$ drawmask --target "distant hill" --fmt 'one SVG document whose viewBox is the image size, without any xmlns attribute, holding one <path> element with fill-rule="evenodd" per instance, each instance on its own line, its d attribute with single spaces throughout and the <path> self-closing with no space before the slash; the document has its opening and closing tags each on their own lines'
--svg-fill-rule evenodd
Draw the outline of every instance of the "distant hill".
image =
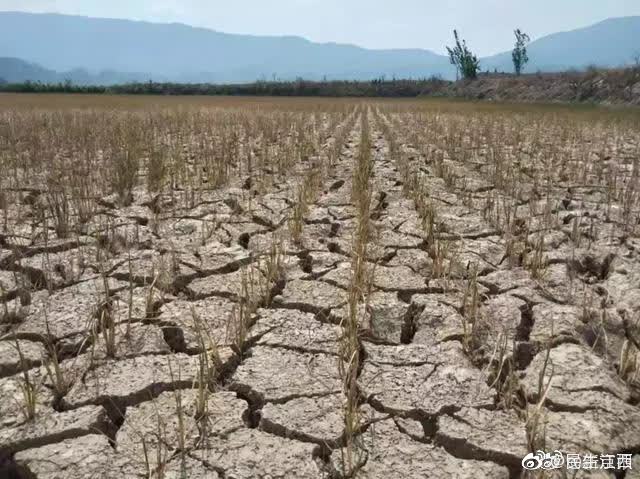
<svg viewBox="0 0 640 479">
<path fill-rule="evenodd" d="M 273 75 L 283 79 L 302 77 L 311 79 L 332 78 L 374 78 L 382 75 L 404 77 L 428 76 L 435 72 L 450 76 L 454 73 L 446 57 L 424 50 L 370 50 L 350 45 L 314 43 L 299 37 L 274 37 L 228 34 L 180 24 L 158 24 L 124 20 L 100 19 L 54 14 L 32 14 L 0 11 L 0 56 L 20 58 L 52 70 L 65 71 L 82 68 L 93 72 L 107 70 L 122 72 L 144 72 L 153 80 L 230 82 L 253 81 L 260 78 L 271 79 Z"/>
<path fill-rule="evenodd" d="M 212 82 L 216 83 L 243 82 L 275 78 L 289 80 L 301 77 L 308 79 L 353 79 L 364 80 L 382 77 L 424 78 L 436 74 L 448 79 L 456 77 L 447 57 L 427 50 L 413 49 L 372 50 L 350 45 L 331 43 L 315 43 L 299 37 L 288 36 L 276 37 L 229 34 L 180 24 L 165 24 L 53 14 L 35 14 L 15 12 L 0 12 L 0 56 L 23 60 L 27 66 L 20 67 L 7 62 L 8 73 L 0 66 L 0 77 L 12 82 L 14 71 L 25 73 L 31 69 L 32 80 L 48 81 L 53 73 L 57 79 L 68 78 L 76 83 L 100 83 L 107 84 L 137 81 Z M 546 36 L 531 43 L 529 47 L 530 62 L 526 71 L 544 70 L 553 71 L 584 67 L 593 64 L 600 66 L 621 66 L 630 62 L 634 54 L 640 50 L 640 16 L 607 20 L 587 28 Z M 480 60 L 482 69 L 511 71 L 510 51 Z M 443 38 L 443 45 L 451 42 L 450 38 Z"/>
<path fill-rule="evenodd" d="M 609 19 L 590 26 L 566 32 L 555 33 L 541 38 L 528 44 L 528 55 L 531 61 L 526 67 L 526 71 L 533 72 L 538 70 L 548 72 L 556 72 L 571 69 L 583 69 L 589 66 L 594 66 L 610 68 L 631 64 L 635 56 L 640 54 L 640 16 Z M 494 56 L 483 58 L 481 64 L 483 70 L 496 68 L 502 71 L 512 71 L 511 52 L 506 52 Z"/>
<path fill-rule="evenodd" d="M 59 72 L 44 68 L 37 64 L 28 62 L 18 58 L 0 57 L 0 84 L 5 83 L 20 83 L 28 81 L 36 81 L 44 83 L 63 83 L 69 81 L 78 85 L 107 85 L 130 82 L 147 81 L 150 77 L 146 74 L 124 73 L 112 71 L 104 71 L 94 74 L 89 73 L 86 69 L 75 69 L 65 72 Z"/>
<path fill-rule="evenodd" d="M 17 83 L 32 80 L 36 80 L 44 82 L 57 82 L 59 78 L 57 72 L 46 69 L 38 65 L 15 58 L 8 58 L 0 57 L 0 78 L 6 82 L 11 83 Z"/>
</svg>

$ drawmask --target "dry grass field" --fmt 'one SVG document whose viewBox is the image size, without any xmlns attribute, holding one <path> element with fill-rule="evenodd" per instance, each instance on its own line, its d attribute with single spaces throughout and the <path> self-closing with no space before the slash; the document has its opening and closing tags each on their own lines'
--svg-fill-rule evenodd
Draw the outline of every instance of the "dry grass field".
<svg viewBox="0 0 640 479">
<path fill-rule="evenodd" d="M 428 101 L 235 98 L 0 95 L 0 477 L 51 479 L 56 478 L 399 478 L 640 477 L 640 114 L 639 110 Z M 522 457 L 537 451 L 631 456 L 632 469 L 523 471 Z"/>
</svg>

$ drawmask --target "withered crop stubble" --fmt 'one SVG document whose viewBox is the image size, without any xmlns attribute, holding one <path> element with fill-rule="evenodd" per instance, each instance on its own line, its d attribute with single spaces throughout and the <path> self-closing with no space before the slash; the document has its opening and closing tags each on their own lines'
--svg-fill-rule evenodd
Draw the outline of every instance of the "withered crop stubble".
<svg viewBox="0 0 640 479">
<path fill-rule="evenodd" d="M 640 114 L 635 110 L 453 102 L 377 100 L 23 96 L 3 95 L 0 113 L 0 473 L 42 478 L 64 477 L 363 477 L 539 477 L 522 468 L 522 457 L 535 451 L 628 455 L 640 469 Z"/>
</svg>

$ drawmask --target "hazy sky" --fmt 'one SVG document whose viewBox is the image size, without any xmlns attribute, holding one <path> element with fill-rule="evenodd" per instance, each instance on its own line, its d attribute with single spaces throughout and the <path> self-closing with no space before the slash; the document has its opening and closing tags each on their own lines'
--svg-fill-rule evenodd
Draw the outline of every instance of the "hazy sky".
<svg viewBox="0 0 640 479">
<path fill-rule="evenodd" d="M 350 43 L 372 48 L 425 48 L 442 53 L 446 44 L 451 42 L 451 30 L 457 27 L 477 54 L 486 55 L 512 48 L 514 27 L 518 27 L 529 33 L 532 39 L 551 33 L 585 26 L 610 17 L 640 15 L 640 0 L 230 0 L 0 0 L 0 10 L 67 13 L 90 16 L 184 23 L 232 33 L 279 35 L 299 35 L 314 41 Z"/>
</svg>

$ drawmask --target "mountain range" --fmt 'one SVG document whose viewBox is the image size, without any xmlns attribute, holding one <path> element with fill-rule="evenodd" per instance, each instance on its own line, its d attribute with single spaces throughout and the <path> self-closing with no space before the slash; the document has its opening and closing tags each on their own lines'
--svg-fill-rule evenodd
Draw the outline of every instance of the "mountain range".
<svg viewBox="0 0 640 479">
<path fill-rule="evenodd" d="M 447 56 L 420 49 L 367 49 L 352 45 L 332 43 L 315 43 L 296 36 L 259 36 L 231 34 L 176 23 L 166 24 L 54 14 L 39 14 L 16 12 L 0 12 L 0 78 L 12 83 L 27 80 L 49 82 L 68 80 L 78 84 L 108 84 L 138 81 L 209 82 L 213 83 L 250 82 L 259 79 L 345 79 L 362 80 L 384 77 L 421 78 L 437 75 L 447 79 L 455 78 L 455 72 Z M 526 71 L 557 71 L 569 69 L 582 69 L 590 65 L 602 67 L 617 67 L 631 63 L 635 55 L 640 54 L 640 16 L 609 19 L 585 28 L 548 35 L 528 44 L 530 61 Z M 482 70 L 512 70 L 510 51 L 480 59 Z M 451 43 L 450 39 L 443 39 L 443 44 Z"/>
</svg>

